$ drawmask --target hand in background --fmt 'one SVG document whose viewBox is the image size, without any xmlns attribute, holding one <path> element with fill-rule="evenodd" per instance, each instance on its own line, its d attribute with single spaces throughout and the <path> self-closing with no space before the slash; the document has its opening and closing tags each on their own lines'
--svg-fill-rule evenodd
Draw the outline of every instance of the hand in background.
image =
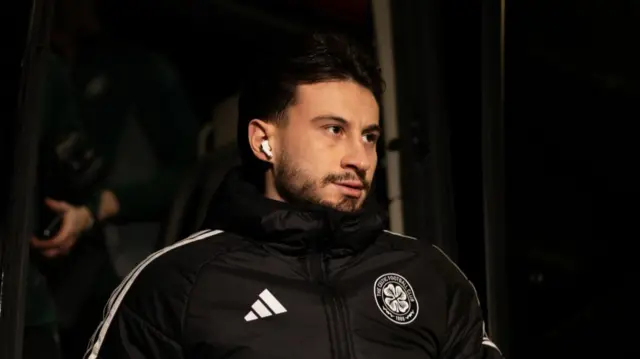
<svg viewBox="0 0 640 359">
<path fill-rule="evenodd" d="M 42 240 L 34 237 L 31 241 L 32 247 L 40 251 L 46 258 L 53 258 L 68 254 L 75 244 L 82 233 L 88 230 L 92 227 L 94 221 L 93 216 L 89 209 L 84 206 L 74 206 L 66 202 L 50 199 L 46 199 L 45 204 L 54 212 L 62 216 L 62 224 L 57 234 L 52 239 Z"/>
</svg>

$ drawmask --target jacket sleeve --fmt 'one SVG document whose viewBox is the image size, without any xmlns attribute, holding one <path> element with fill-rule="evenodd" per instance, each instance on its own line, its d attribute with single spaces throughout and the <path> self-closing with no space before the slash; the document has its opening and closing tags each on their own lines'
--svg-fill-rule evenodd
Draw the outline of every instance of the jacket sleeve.
<svg viewBox="0 0 640 359">
<path fill-rule="evenodd" d="M 97 351 L 94 347 L 90 359 L 98 358 L 103 359 L 181 359 L 183 358 L 181 345 L 174 339 L 125 305 L 120 307 L 117 312 L 111 323 L 102 342 L 98 338 L 93 346 L 98 345 Z"/>
<path fill-rule="evenodd" d="M 480 304 L 475 291 L 470 283 L 465 283 L 469 285 L 463 285 L 455 291 L 453 297 L 450 301 L 448 327 L 449 327 L 447 340 L 443 350 L 442 359 L 504 359 L 499 349 L 490 339 L 485 330 L 485 326 L 482 315 Z"/>
</svg>

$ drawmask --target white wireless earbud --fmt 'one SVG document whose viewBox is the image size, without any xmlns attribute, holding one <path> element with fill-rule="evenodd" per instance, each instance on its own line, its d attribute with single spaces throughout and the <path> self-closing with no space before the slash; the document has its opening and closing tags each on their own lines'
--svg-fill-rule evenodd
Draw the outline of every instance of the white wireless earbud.
<svg viewBox="0 0 640 359">
<path fill-rule="evenodd" d="M 273 154 L 270 146 L 268 140 L 264 140 L 261 144 L 261 149 L 264 154 L 269 158 L 273 158 Z"/>
</svg>

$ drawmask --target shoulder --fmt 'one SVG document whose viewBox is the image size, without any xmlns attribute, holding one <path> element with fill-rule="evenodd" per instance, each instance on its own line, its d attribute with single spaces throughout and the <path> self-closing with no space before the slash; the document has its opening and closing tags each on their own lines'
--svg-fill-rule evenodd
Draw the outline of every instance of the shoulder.
<svg viewBox="0 0 640 359">
<path fill-rule="evenodd" d="M 206 230 L 194 234 L 154 253 L 138 264 L 112 293 L 105 312 L 105 317 L 101 326 L 101 332 L 106 332 L 116 316 L 121 321 L 133 320 L 142 321 L 170 335 L 177 335 L 181 327 L 183 313 L 200 270 L 220 256 L 232 252 L 240 250 L 247 247 L 248 243 L 238 236 L 217 230 Z"/>
<path fill-rule="evenodd" d="M 440 248 L 429 241 L 391 232 L 385 231 L 383 241 L 395 248 L 414 252 L 421 266 L 420 270 L 421 283 L 429 288 L 430 293 L 445 293 L 444 298 L 446 303 L 447 323 L 453 323 L 447 330 L 453 343 L 457 343 L 461 340 L 468 339 L 466 350 L 470 352 L 484 352 L 483 358 L 501 358 L 501 354 L 498 348 L 490 339 L 486 332 L 482 314 L 481 304 L 475 287 L 458 265 Z M 478 347 L 473 347 L 476 343 Z"/>
<path fill-rule="evenodd" d="M 178 290 L 184 287 L 188 287 L 194 282 L 195 278 L 202 267 L 224 254 L 241 249 L 247 243 L 235 235 L 218 230 L 203 230 L 162 249 L 150 255 L 131 271 L 120 286 L 131 284 L 127 292 L 128 296 L 144 295 L 148 291 L 159 292 L 157 291 L 169 292 Z"/>
<path fill-rule="evenodd" d="M 423 264 L 425 271 L 432 273 L 446 286 L 451 290 L 462 291 L 469 295 L 476 295 L 475 288 L 466 275 L 444 250 L 432 243 L 431 241 L 389 231 L 384 231 L 383 240 L 391 248 L 413 252 L 419 257 L 419 261 Z"/>
<path fill-rule="evenodd" d="M 247 246 L 247 242 L 235 235 L 216 230 L 207 230 L 195 234 L 160 250 L 152 254 L 138 264 L 121 283 L 113 293 L 109 301 L 111 303 L 110 312 L 116 313 L 122 307 L 126 307 L 148 321 L 163 320 L 157 317 L 157 313 L 165 313 L 167 317 L 172 317 L 176 320 L 181 320 L 182 312 L 189 299 L 190 294 L 201 269 L 221 256 L 231 252 L 240 250 Z M 161 326 L 163 323 L 151 323 Z"/>
<path fill-rule="evenodd" d="M 234 235 L 220 231 L 204 230 L 153 253 L 135 267 L 114 291 L 108 301 L 103 320 L 95 333 L 96 337 L 91 343 L 99 349 L 109 332 L 113 332 L 116 339 L 122 327 L 152 328 L 154 332 L 159 333 L 168 338 L 179 338 L 181 334 L 185 306 L 187 305 L 192 287 L 201 268 L 222 255 L 246 246 L 246 242 Z"/>
</svg>

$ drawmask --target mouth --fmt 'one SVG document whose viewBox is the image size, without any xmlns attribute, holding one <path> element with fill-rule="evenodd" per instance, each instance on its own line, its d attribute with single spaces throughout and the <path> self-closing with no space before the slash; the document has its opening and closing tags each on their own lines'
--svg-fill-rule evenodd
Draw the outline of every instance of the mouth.
<svg viewBox="0 0 640 359">
<path fill-rule="evenodd" d="M 359 198 L 363 195 L 365 188 L 361 181 L 341 181 L 339 182 L 334 182 L 334 186 L 335 185 L 340 188 L 343 194 L 349 197 Z"/>
</svg>

